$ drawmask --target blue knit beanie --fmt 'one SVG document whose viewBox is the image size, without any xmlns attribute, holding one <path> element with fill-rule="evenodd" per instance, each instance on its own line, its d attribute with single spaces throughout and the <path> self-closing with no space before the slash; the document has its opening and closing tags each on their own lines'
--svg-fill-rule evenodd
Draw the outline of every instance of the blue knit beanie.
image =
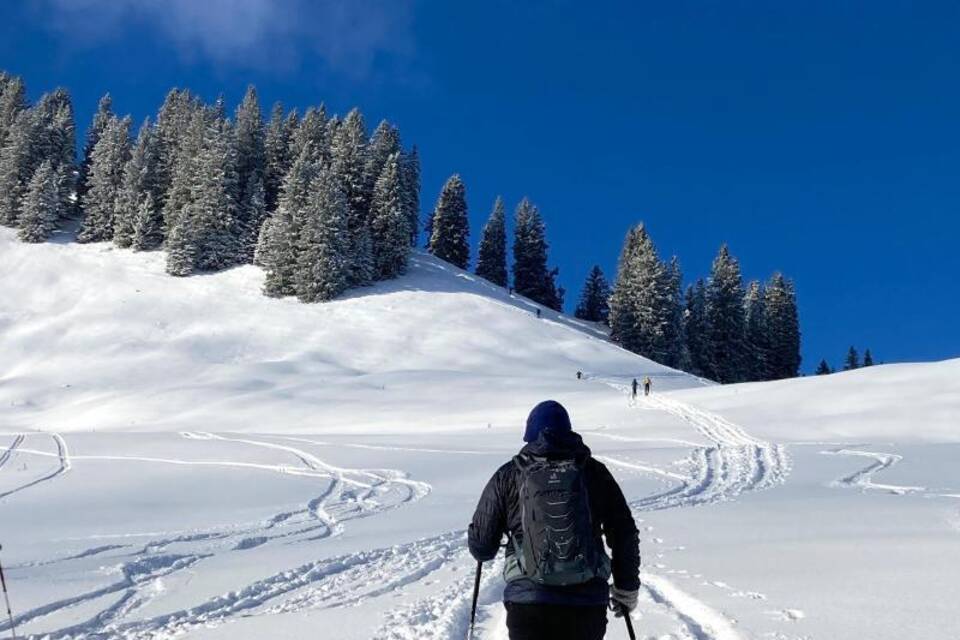
<svg viewBox="0 0 960 640">
<path fill-rule="evenodd" d="M 536 405 L 528 416 L 523 440 L 528 443 L 537 440 L 540 434 L 545 431 L 553 433 L 563 433 L 570 432 L 572 428 L 568 413 L 562 405 L 552 400 L 547 400 Z"/>
</svg>

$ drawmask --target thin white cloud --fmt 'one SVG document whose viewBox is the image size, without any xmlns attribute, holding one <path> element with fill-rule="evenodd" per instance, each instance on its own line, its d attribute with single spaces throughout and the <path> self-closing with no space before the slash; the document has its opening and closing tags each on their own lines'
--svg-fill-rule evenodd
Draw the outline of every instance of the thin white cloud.
<svg viewBox="0 0 960 640">
<path fill-rule="evenodd" d="M 63 34 L 73 46 L 91 46 L 114 38 L 131 22 L 153 29 L 186 57 L 203 56 L 217 63 L 259 68 L 296 64 L 309 53 L 319 56 L 331 69 L 351 74 L 363 74 L 369 71 L 376 57 L 382 54 L 405 57 L 412 53 L 412 6 L 409 0 L 40 0 L 40 11 L 50 26 Z"/>
</svg>

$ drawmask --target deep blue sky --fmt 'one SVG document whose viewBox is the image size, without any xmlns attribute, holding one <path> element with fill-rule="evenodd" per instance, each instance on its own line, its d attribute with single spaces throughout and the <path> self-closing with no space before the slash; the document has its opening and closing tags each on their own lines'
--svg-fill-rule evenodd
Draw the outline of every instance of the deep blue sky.
<svg viewBox="0 0 960 640">
<path fill-rule="evenodd" d="M 538 204 L 547 221 L 552 261 L 559 266 L 571 309 L 588 268 L 598 262 L 612 277 L 622 238 L 629 225 L 645 220 L 663 256 L 679 255 L 688 280 L 706 274 L 718 246 L 726 241 L 741 260 L 746 278 L 763 278 L 780 269 L 798 283 L 806 371 L 824 356 L 836 365 L 851 342 L 886 361 L 938 359 L 960 355 L 960 286 L 960 4 L 953 2 L 671 2 L 663 3 L 355 1 L 339 5 L 301 0 L 41 0 L 0 3 L 0 68 L 25 76 L 31 98 L 59 84 L 73 93 L 81 126 L 85 129 L 100 94 L 111 91 L 117 110 L 140 118 L 154 112 L 170 86 L 185 86 L 212 100 L 221 91 L 233 107 L 249 82 L 256 84 L 266 109 L 274 99 L 299 108 L 322 101 L 339 113 L 359 104 L 372 128 L 381 117 L 398 123 L 406 143 L 418 143 L 423 156 L 423 208 L 431 208 L 442 181 L 454 171 L 463 174 L 475 237 L 497 193 L 512 207 L 525 194 Z"/>
</svg>

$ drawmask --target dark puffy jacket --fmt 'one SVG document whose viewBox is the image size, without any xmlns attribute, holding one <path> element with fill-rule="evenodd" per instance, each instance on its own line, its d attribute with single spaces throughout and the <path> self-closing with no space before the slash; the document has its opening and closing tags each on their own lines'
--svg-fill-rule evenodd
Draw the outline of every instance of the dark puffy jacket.
<svg viewBox="0 0 960 640">
<path fill-rule="evenodd" d="M 606 467 L 591 457 L 589 449 L 575 432 L 557 433 L 546 431 L 535 441 L 528 444 L 521 450 L 521 454 L 552 459 L 586 459 L 584 472 L 596 537 L 603 536 L 612 552 L 611 564 L 614 583 L 619 589 L 639 590 L 639 569 L 640 563 L 638 533 L 634 520 L 620 488 Z M 519 471 L 512 460 L 498 469 L 483 491 L 468 531 L 468 542 L 471 554 L 479 561 L 491 560 L 496 556 L 504 533 L 521 533 L 522 529 L 518 493 Z M 610 597 L 607 581 L 597 578 L 583 584 L 560 587 L 539 585 L 526 578 L 509 580 L 504 592 L 504 602 L 570 605 L 605 605 Z M 512 545 L 507 544 L 506 551 L 509 563 L 514 552 Z"/>
</svg>

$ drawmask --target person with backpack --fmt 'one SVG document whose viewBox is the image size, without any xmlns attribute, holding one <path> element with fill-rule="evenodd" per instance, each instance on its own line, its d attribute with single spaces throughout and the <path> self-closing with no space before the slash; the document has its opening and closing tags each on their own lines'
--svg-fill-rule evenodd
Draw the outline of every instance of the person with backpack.
<svg viewBox="0 0 960 640">
<path fill-rule="evenodd" d="M 644 393 L 645 396 L 649 396 L 651 391 L 652 381 L 650 377 L 646 376 L 643 381 Z"/>
<path fill-rule="evenodd" d="M 468 530 L 468 548 L 478 563 L 494 559 L 498 552 L 502 537 L 506 534 L 504 577 L 506 584 L 503 595 L 510 640 L 602 640 L 606 631 L 608 605 L 618 617 L 635 609 L 638 603 L 640 558 L 638 529 L 619 485 L 604 465 L 595 459 L 579 434 L 573 431 L 569 415 L 562 405 L 552 400 L 540 403 L 529 413 L 523 439 L 527 443 L 515 457 L 498 469 L 484 489 Z M 604 548 L 604 538 L 612 553 L 609 558 Z"/>
</svg>

